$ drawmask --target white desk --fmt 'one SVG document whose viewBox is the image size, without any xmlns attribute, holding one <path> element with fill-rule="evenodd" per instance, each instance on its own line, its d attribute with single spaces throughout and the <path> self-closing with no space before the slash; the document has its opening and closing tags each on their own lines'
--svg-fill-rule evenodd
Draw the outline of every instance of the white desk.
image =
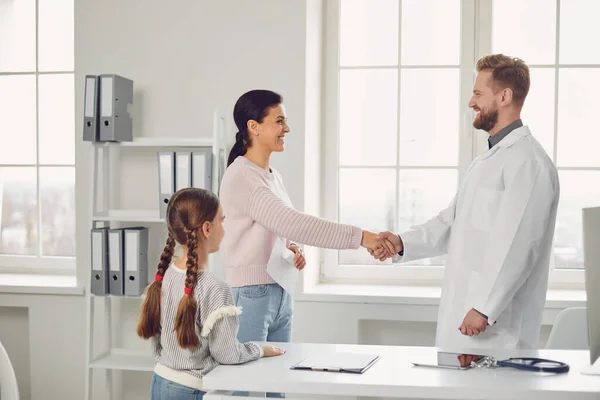
<svg viewBox="0 0 600 400">
<path fill-rule="evenodd" d="M 244 399 L 239 397 L 233 397 L 223 391 L 282 392 L 292 394 L 387 397 L 394 398 L 443 399 L 522 399 L 559 400 L 600 399 L 600 376 L 581 375 L 580 371 L 589 365 L 589 352 L 549 350 L 531 351 L 471 351 L 472 354 L 491 355 L 501 360 L 513 356 L 545 358 L 565 362 L 570 365 L 570 372 L 558 375 L 535 373 L 507 368 L 458 370 L 415 367 L 409 363 L 428 354 L 435 355 L 438 349 L 429 347 L 408 347 L 283 343 L 276 344 L 288 350 L 285 355 L 261 360 L 238 366 L 219 366 L 203 378 L 203 384 L 208 393 L 204 400 Z M 377 354 L 381 359 L 363 374 L 290 370 L 290 366 L 312 354 L 331 351 Z"/>
</svg>

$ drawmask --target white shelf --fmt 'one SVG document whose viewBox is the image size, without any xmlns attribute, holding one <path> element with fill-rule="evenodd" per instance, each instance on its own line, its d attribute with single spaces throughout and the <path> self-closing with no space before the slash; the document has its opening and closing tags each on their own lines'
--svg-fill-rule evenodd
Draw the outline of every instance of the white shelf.
<svg viewBox="0 0 600 400">
<path fill-rule="evenodd" d="M 150 351 L 146 352 L 124 349 L 113 349 L 109 354 L 98 357 L 92 361 L 89 365 L 90 368 L 100 369 L 117 370 L 146 371 L 154 371 L 155 362 L 154 358 Z"/>
<path fill-rule="evenodd" d="M 213 137 L 202 137 L 176 138 L 162 137 L 158 138 L 152 137 L 138 137 L 129 142 L 95 142 L 94 145 L 102 147 L 213 147 Z"/>
<path fill-rule="evenodd" d="M 123 210 L 115 209 L 109 211 L 107 215 L 95 215 L 93 218 L 94 221 L 113 221 L 136 222 L 141 222 L 158 223 L 165 222 L 165 219 L 159 216 L 159 210 Z"/>
<path fill-rule="evenodd" d="M 90 296 L 94 298 L 108 298 L 121 299 L 140 300 L 144 299 L 145 295 L 134 296 L 124 295 L 110 295 L 112 294 L 104 295 L 99 295 L 91 293 L 90 292 Z"/>
</svg>

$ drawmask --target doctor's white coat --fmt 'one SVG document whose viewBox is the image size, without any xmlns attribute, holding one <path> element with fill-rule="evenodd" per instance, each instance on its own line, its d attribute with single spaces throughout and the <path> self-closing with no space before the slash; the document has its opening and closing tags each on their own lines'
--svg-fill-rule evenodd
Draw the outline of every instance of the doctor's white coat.
<svg viewBox="0 0 600 400">
<path fill-rule="evenodd" d="M 552 244 L 560 189 L 556 168 L 539 143 L 525 126 L 514 130 L 491 149 L 482 154 L 473 161 L 452 203 L 436 217 L 400 235 L 404 244 L 404 257 L 395 256 L 393 262 L 403 262 L 447 254 L 447 261 L 440 303 L 435 346 L 447 349 L 482 348 L 537 348 L 546 293 Z M 478 336 L 470 337 L 461 334 L 459 328 L 468 311 L 473 308 L 488 316 L 490 326 Z"/>
</svg>

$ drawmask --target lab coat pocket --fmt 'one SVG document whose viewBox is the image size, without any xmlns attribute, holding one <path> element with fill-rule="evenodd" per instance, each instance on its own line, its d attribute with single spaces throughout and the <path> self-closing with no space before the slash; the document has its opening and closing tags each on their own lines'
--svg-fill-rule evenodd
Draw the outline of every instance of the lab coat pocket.
<svg viewBox="0 0 600 400">
<path fill-rule="evenodd" d="M 470 214 L 470 222 L 473 228 L 484 231 L 488 231 L 492 228 L 495 218 L 498 214 L 499 208 L 503 193 L 503 191 L 489 188 L 478 188 L 475 193 Z"/>
</svg>

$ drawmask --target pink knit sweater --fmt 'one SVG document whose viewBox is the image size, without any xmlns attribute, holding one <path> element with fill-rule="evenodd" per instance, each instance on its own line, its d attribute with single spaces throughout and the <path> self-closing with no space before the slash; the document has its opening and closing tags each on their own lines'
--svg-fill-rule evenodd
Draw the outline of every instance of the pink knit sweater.
<svg viewBox="0 0 600 400">
<path fill-rule="evenodd" d="M 223 177 L 219 194 L 225 216 L 225 235 L 221 246 L 223 263 L 227 280 L 232 287 L 276 283 L 268 274 L 266 268 L 277 236 L 294 242 L 322 248 L 343 249 L 359 249 L 362 237 L 362 230 L 357 227 L 341 224 L 302 213 L 294 209 L 289 202 L 280 176 L 272 167 L 270 172 L 256 165 L 245 157 L 238 157 L 227 169 Z"/>
</svg>

